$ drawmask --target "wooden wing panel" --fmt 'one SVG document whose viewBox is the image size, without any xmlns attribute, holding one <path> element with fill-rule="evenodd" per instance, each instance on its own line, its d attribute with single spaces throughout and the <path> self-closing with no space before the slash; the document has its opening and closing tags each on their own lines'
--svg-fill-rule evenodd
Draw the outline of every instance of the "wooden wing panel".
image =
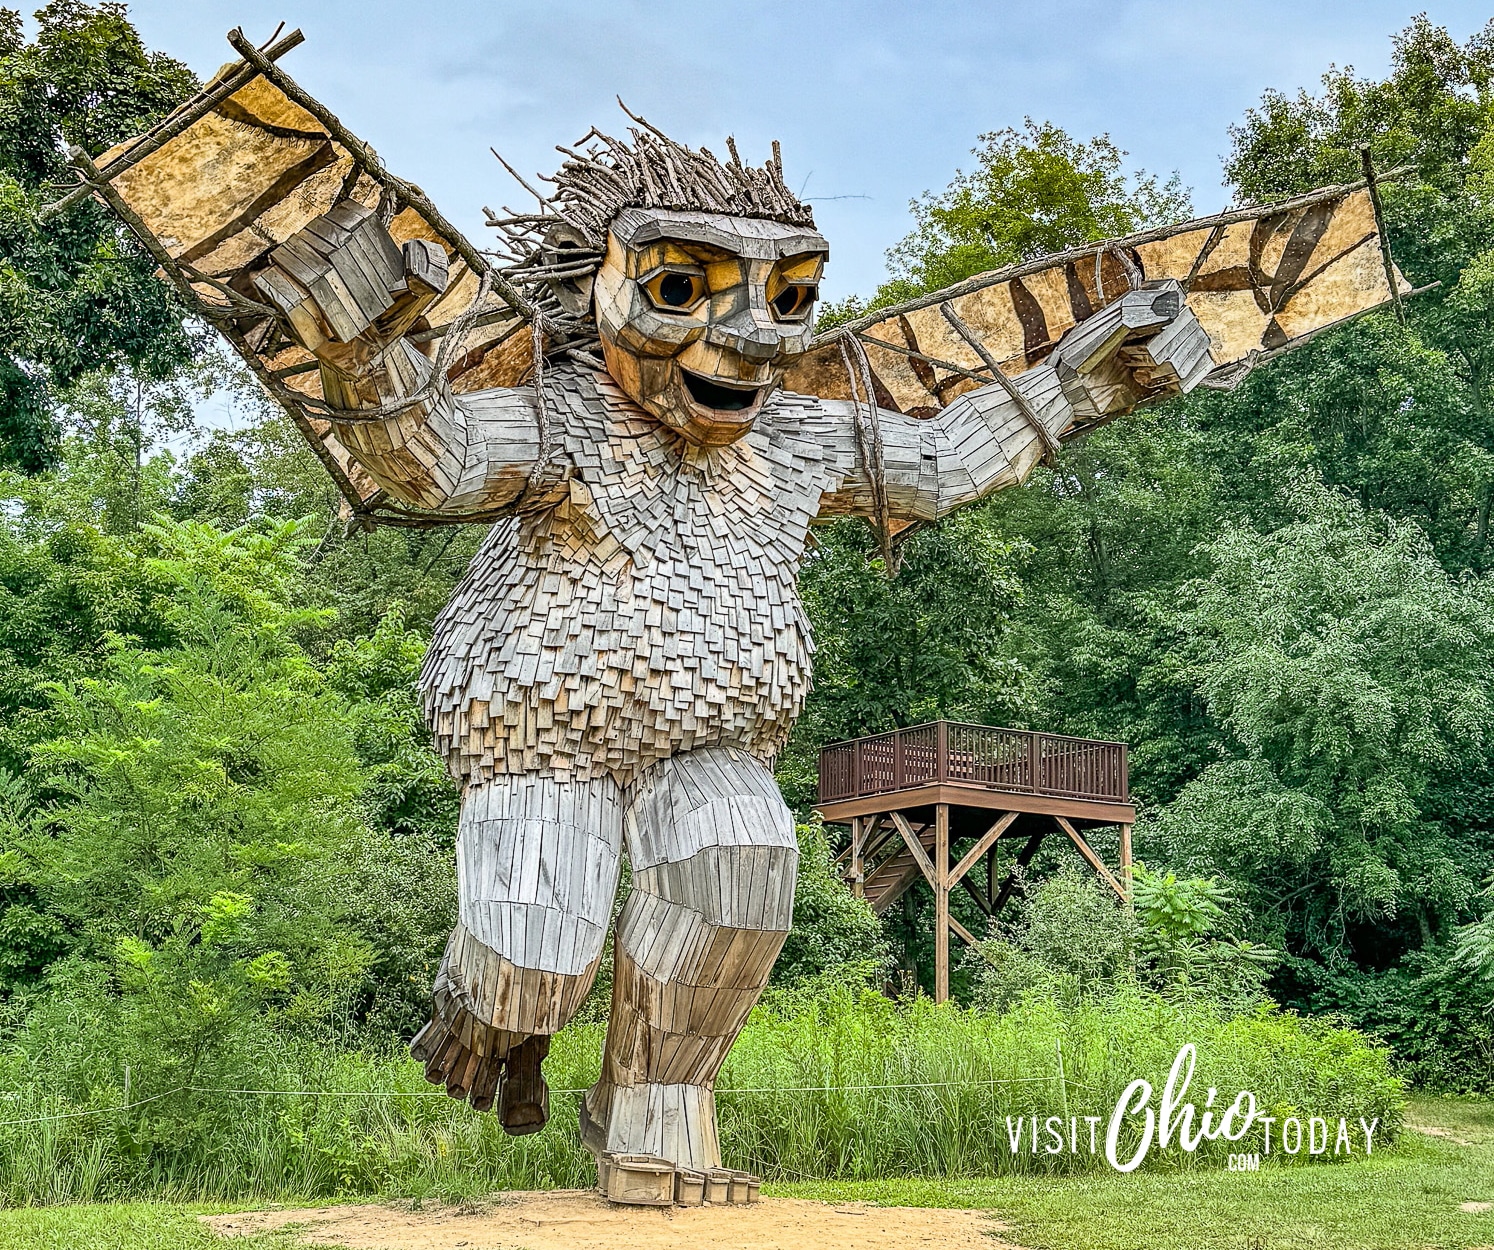
<svg viewBox="0 0 1494 1250">
<path fill-rule="evenodd" d="M 1046 359 L 1064 333 L 1142 281 L 1175 279 L 1183 286 L 1188 304 L 1209 335 L 1216 371 L 1290 346 L 1332 325 L 1388 302 L 1392 296 L 1370 191 L 1363 183 L 1318 191 L 1278 205 L 1234 212 L 1088 247 L 982 276 L 826 333 L 784 379 L 788 390 L 844 400 L 852 396 L 838 338 L 850 331 L 864 344 L 880 404 L 917 416 L 929 415 L 991 376 L 979 353 L 951 325 L 939 306 L 947 302 L 1009 375 L 1016 375 Z M 1401 294 L 1411 289 L 1397 271 L 1393 277 Z"/>
<path fill-rule="evenodd" d="M 417 328 L 416 341 L 436 342 L 479 295 L 480 275 L 471 267 L 478 254 L 438 215 L 410 201 L 412 188 L 387 175 L 369 148 L 354 151 L 338 137 L 340 124 L 324 110 L 313 111 L 292 99 L 282 85 L 240 61 L 224 66 L 199 95 L 144 134 L 114 147 L 96 161 L 109 189 L 136 217 L 135 229 L 152 235 L 158 260 L 175 268 L 179 287 L 188 290 L 293 418 L 333 474 L 353 510 L 390 520 L 377 488 L 330 434 L 330 424 L 322 417 L 320 377 L 312 355 L 277 333 L 269 319 L 247 315 L 244 300 L 258 300 L 247 277 L 266 262 L 269 252 L 341 200 L 351 198 L 368 207 L 387 206 L 394 240 L 425 239 L 440 244 L 449 255 L 450 284 Z M 532 337 L 518 315 L 499 302 L 467 334 L 447 373 L 456 391 L 517 384 L 532 372 Z"/>
</svg>

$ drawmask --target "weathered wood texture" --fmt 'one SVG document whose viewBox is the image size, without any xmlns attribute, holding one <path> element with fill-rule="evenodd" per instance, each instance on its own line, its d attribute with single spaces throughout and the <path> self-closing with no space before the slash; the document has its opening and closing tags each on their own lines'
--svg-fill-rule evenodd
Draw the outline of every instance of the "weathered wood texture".
<svg viewBox="0 0 1494 1250">
<path fill-rule="evenodd" d="M 1278 348 L 1392 298 L 1369 189 L 1362 183 L 1316 192 L 1286 204 L 1239 211 L 1097 245 L 968 280 L 954 288 L 867 317 L 849 327 L 865 342 L 881 406 L 915 415 L 928 415 L 979 385 L 989 354 L 1013 377 L 1049 359 L 1063 335 L 1140 282 L 1177 280 L 1208 337 L 1211 369 Z M 785 377 L 790 390 L 849 399 L 850 383 L 835 341 L 827 334 Z M 976 350 L 947 318 L 946 307 L 973 329 L 985 351 Z M 1086 424 L 1080 419 L 1059 434 L 1068 437 Z M 1397 273 L 1398 294 L 1410 287 Z"/>
<path fill-rule="evenodd" d="M 1047 360 L 1066 331 L 1128 294 L 1137 281 L 1177 280 L 1207 337 L 1206 368 L 1229 366 L 1284 345 L 1391 298 L 1369 192 L 1360 184 L 1297 198 L 1288 205 L 1241 211 L 1109 243 L 970 281 L 859 324 L 877 404 L 887 412 L 925 417 L 990 381 L 992 360 L 1013 376 Z M 427 239 L 451 255 L 451 282 L 414 337 L 426 344 L 436 341 L 475 299 L 485 262 L 417 190 L 386 172 L 374 153 L 270 62 L 299 40 L 289 37 L 266 55 L 251 52 L 240 36 L 236 46 L 277 76 L 273 82 L 243 62 L 224 67 L 206 92 L 147 134 L 113 148 L 98 162 L 118 193 L 182 269 L 203 306 L 224 316 L 245 311 L 230 299 L 235 279 L 343 199 L 393 212 L 389 227 L 396 242 Z M 423 524 L 460 514 L 487 515 L 471 498 L 459 504 L 431 489 L 400 491 L 378 481 L 325 420 L 323 384 L 310 353 L 263 321 L 239 314 L 231 337 L 326 455 L 353 511 L 394 524 Z M 517 296 L 481 310 L 446 372 L 456 394 L 516 385 L 533 372 L 533 341 L 512 308 Z M 787 371 L 788 390 L 848 401 L 853 392 L 838 345 L 827 341 Z M 1075 405 L 1055 431 L 1045 419 L 1036 436 L 1044 444 L 1075 434 L 1127 406 L 1102 393 L 1098 403 Z M 1008 396 L 1017 423 L 1032 425 L 1031 396 Z M 924 521 L 926 509 L 901 510 L 893 521 Z M 1024 458 L 1007 454 L 1020 479 Z"/>
<path fill-rule="evenodd" d="M 343 201 L 392 212 L 387 229 L 398 244 L 424 239 L 450 257 L 451 278 L 442 295 L 425 312 L 421 328 L 438 338 L 477 297 L 480 275 L 469 262 L 482 258 L 442 220 L 436 225 L 419 206 L 400 202 L 399 186 L 362 147 L 356 155 L 338 141 L 324 118 L 293 102 L 281 88 L 241 62 L 221 69 L 203 99 L 183 106 L 180 114 L 201 114 L 179 132 L 169 116 L 158 129 L 108 150 L 96 164 L 183 273 L 201 305 L 216 320 L 232 317 L 237 346 L 255 366 L 281 382 L 275 396 L 294 412 L 307 438 L 326 447 L 342 471 L 340 484 L 352 507 L 396 523 L 401 511 L 331 432 L 315 358 L 303 346 L 277 331 L 271 319 L 246 316 L 230 295 L 274 251 Z M 495 298 L 486 325 L 473 326 L 447 376 L 456 391 L 514 384 L 532 371 L 531 338 L 515 313 Z M 227 96 L 212 88 L 241 83 Z"/>
</svg>

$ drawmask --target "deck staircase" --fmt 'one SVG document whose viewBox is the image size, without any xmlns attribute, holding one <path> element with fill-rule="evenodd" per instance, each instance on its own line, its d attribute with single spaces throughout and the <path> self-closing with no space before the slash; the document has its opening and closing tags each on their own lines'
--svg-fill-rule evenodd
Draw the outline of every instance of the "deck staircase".
<svg viewBox="0 0 1494 1250">
<path fill-rule="evenodd" d="M 882 915 L 922 876 L 920 867 L 912 852 L 895 830 L 884 830 L 880 842 L 864 860 L 863 895 L 875 914 Z M 927 855 L 933 855 L 935 834 L 932 825 L 915 826 L 915 832 Z M 849 881 L 850 868 L 847 862 L 850 852 L 849 848 L 840 856 L 840 863 Z"/>
<path fill-rule="evenodd" d="M 909 887 L 921 878 L 921 871 L 911 852 L 904 846 L 900 852 L 888 858 L 867 873 L 864 885 L 866 899 L 876 915 L 882 915 L 904 894 Z M 931 834 L 926 845 L 931 849 L 933 840 Z"/>
</svg>

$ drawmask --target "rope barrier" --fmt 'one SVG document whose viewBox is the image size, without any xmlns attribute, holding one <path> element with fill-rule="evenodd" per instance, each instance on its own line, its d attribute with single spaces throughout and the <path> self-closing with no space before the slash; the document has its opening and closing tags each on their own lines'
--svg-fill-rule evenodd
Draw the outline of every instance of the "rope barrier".
<svg viewBox="0 0 1494 1250">
<path fill-rule="evenodd" d="M 0 1121 L 0 1128 L 59 1121 L 109 1113 L 116 1113 L 140 1107 L 167 1097 L 173 1094 L 187 1091 L 195 1087 L 178 1087 L 123 1106 L 102 1108 L 6 1121 Z"/>
<path fill-rule="evenodd" d="M 162 1093 L 117 1107 L 106 1107 L 5 1121 L 0 1121 L 0 1129 L 130 1111 L 178 1093 L 192 1093 L 241 1096 L 392 1099 L 409 1098 L 449 1098 L 444 1089 L 401 1091 L 290 1090 L 179 1086 Z M 831 1085 L 759 1088 L 722 1088 L 715 1091 L 718 1097 L 738 1095 L 777 1095 L 791 1093 L 862 1093 L 894 1090 L 959 1088 L 982 1089 L 1005 1085 L 1050 1084 L 1060 1079 L 1057 1075 L 1046 1077 L 1016 1078 L 996 1078 L 980 1081 L 915 1082 L 861 1085 Z M 554 1096 L 581 1096 L 589 1091 L 585 1088 L 572 1089 L 550 1089 Z M 1064 1085 L 1092 1091 L 1089 1086 L 1068 1079 Z"/>
</svg>

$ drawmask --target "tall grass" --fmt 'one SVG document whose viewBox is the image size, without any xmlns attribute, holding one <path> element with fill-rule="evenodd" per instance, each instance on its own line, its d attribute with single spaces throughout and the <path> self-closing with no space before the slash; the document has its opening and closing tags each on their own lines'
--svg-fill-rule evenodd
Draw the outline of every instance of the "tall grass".
<svg viewBox="0 0 1494 1250">
<path fill-rule="evenodd" d="M 776 1179 L 981 1175 L 1104 1168 L 1103 1158 L 1010 1150 L 1007 1117 L 1108 1115 L 1128 1081 L 1145 1076 L 1160 1090 L 1176 1051 L 1187 1041 L 1198 1046 L 1199 1064 L 1189 1096 L 1201 1103 L 1211 1084 L 1227 1099 L 1247 1087 L 1276 1115 L 1380 1117 L 1382 1142 L 1399 1126 L 1402 1090 L 1379 1052 L 1353 1032 L 1271 1011 L 1230 1019 L 1206 1007 L 1175 1007 L 1149 996 L 1124 997 L 1068 1010 L 1037 1000 L 1000 1015 L 919 1002 L 901 1007 L 871 994 L 831 990 L 779 998 L 757 1009 L 733 1052 L 717 1088 L 726 1161 Z M 603 1028 L 591 1023 L 560 1034 L 545 1068 L 554 1093 L 552 1124 L 531 1138 L 507 1138 L 494 1118 L 435 1095 L 411 1060 L 288 1048 L 264 1075 L 264 1088 L 304 1093 L 131 1091 L 155 1100 L 126 1110 L 123 1088 L 101 1086 L 75 1102 L 39 1094 L 46 1084 L 16 1056 L 0 1064 L 0 1202 L 12 1204 L 140 1197 L 271 1199 L 347 1195 L 462 1196 L 504 1189 L 588 1186 L 595 1172 L 576 1135 L 577 1094 L 597 1077 Z M 1179 1166 L 1179 1155 L 1153 1152 L 1154 1166 Z M 1215 1157 L 1227 1147 L 1221 1142 L 1194 1157 Z"/>
</svg>

